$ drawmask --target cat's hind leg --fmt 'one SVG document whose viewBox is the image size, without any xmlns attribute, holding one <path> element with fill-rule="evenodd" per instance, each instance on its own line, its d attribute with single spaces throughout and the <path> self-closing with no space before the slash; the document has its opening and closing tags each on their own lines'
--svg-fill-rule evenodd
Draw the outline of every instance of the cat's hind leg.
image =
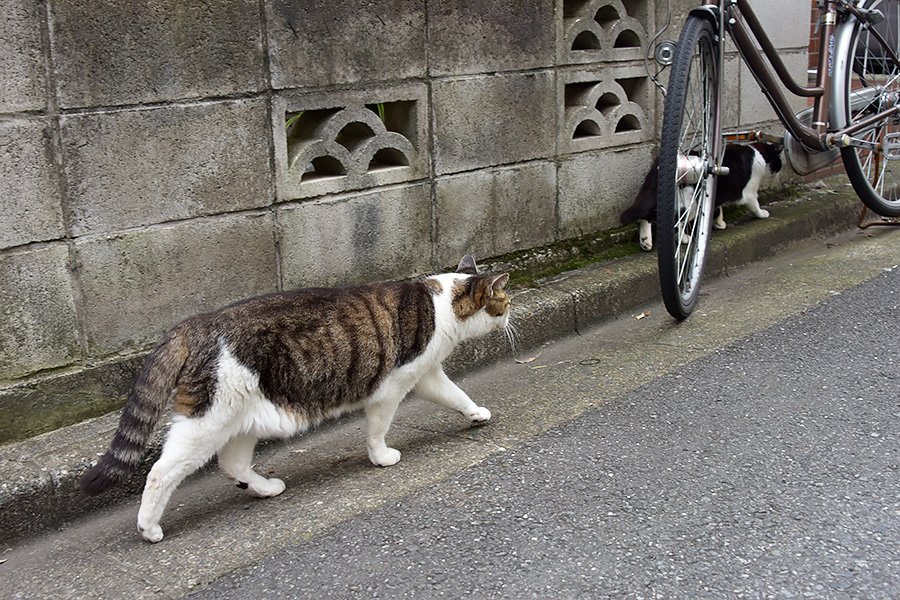
<svg viewBox="0 0 900 600">
<path fill-rule="evenodd" d="M 723 215 L 723 209 L 720 205 L 717 209 L 716 216 L 713 224 L 714 228 L 720 230 L 724 230 L 727 226 L 724 220 Z"/>
<path fill-rule="evenodd" d="M 644 219 L 639 220 L 639 244 L 643 251 L 651 251 L 653 246 L 651 223 Z"/>
<path fill-rule="evenodd" d="M 486 408 L 477 406 L 462 389 L 457 386 L 445 373 L 439 364 L 422 377 L 414 388 L 414 393 L 424 399 L 445 407 L 459 412 L 473 422 L 483 422 L 491 419 L 491 412 Z"/>
<path fill-rule="evenodd" d="M 240 434 L 228 441 L 218 452 L 219 465 L 225 476 L 252 495 L 260 498 L 277 496 L 285 490 L 286 486 L 282 480 L 275 478 L 265 478 L 254 471 L 252 467 L 252 461 L 254 449 L 257 442 L 257 437 L 249 434 Z"/>
<path fill-rule="evenodd" d="M 137 527 L 145 539 L 154 543 L 163 540 L 163 532 L 159 524 L 167 503 L 175 489 L 183 479 L 205 464 L 225 441 L 221 436 L 209 432 L 195 419 L 186 419 L 173 423 L 162 451 L 161 455 L 148 474 L 138 515 Z"/>
</svg>

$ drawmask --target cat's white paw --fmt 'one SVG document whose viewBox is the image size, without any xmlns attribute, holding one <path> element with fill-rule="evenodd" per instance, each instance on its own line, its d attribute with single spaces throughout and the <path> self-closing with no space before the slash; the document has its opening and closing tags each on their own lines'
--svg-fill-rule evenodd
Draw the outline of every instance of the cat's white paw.
<svg viewBox="0 0 900 600">
<path fill-rule="evenodd" d="M 639 241 L 640 247 L 645 251 L 651 251 L 653 246 L 652 235 L 652 227 L 649 221 L 642 219 L 639 223 Z"/>
<path fill-rule="evenodd" d="M 713 227 L 718 230 L 723 230 L 727 228 L 725 221 L 717 218 L 713 223 Z"/>
<path fill-rule="evenodd" d="M 467 415 L 469 419 L 473 422 L 483 422 L 488 421 L 491 417 L 491 412 L 487 408 L 481 407 L 476 407 L 476 409 Z"/>
<path fill-rule="evenodd" d="M 760 209 L 756 214 L 755 216 L 758 218 L 763 219 L 768 218 L 770 215 L 769 211 L 768 211 L 764 209 Z"/>
<path fill-rule="evenodd" d="M 282 480 L 275 478 L 269 478 L 264 483 L 252 485 L 248 488 L 248 492 L 252 495 L 262 498 L 278 496 L 286 489 L 286 485 Z"/>
<path fill-rule="evenodd" d="M 399 462 L 401 455 L 400 451 L 392 448 L 386 448 L 379 452 L 369 451 L 370 461 L 377 466 L 385 467 L 394 465 Z"/>
<path fill-rule="evenodd" d="M 142 527 L 139 523 L 138 529 L 143 537 L 151 543 L 158 543 L 163 539 L 164 535 L 162 529 L 158 524 L 150 526 Z"/>
</svg>

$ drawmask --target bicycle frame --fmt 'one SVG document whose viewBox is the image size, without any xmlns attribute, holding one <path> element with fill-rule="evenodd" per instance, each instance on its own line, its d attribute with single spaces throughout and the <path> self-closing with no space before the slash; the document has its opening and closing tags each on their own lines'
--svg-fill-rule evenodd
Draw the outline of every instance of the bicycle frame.
<svg viewBox="0 0 900 600">
<path fill-rule="evenodd" d="M 821 151 L 858 144 L 850 135 L 891 116 L 900 114 L 900 105 L 896 105 L 863 121 L 839 130 L 830 127 L 831 87 L 836 61 L 853 59 L 836 55 L 835 37 L 838 20 L 838 6 L 862 21 L 862 17 L 856 8 L 841 0 L 824 0 L 819 34 L 820 52 L 815 86 L 811 87 L 802 86 L 793 79 L 749 4 L 749 0 L 716 0 L 691 12 L 715 21 L 717 32 L 728 31 L 740 54 L 781 121 L 789 132 L 810 150 Z M 803 123 L 796 117 L 778 81 L 794 96 L 814 98 L 813 120 L 810 126 Z M 880 34 L 873 27 L 870 31 L 886 51 L 895 65 L 900 66 L 900 60 Z M 724 43 L 719 43 L 720 71 L 724 62 Z M 762 55 L 754 43 L 754 38 L 762 50 Z M 766 59 L 775 71 L 774 75 L 767 64 Z"/>
</svg>

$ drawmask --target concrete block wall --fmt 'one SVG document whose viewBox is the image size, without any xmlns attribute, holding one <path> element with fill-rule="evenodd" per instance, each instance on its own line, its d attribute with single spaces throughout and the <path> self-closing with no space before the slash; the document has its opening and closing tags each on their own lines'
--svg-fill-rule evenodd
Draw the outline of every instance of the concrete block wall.
<svg viewBox="0 0 900 600">
<path fill-rule="evenodd" d="M 805 85 L 807 81 L 810 7 L 804 2 L 780 2 L 776 0 L 755 0 L 752 4 L 753 9 L 774 45 L 779 49 L 779 55 L 796 82 Z M 755 80 L 745 65 L 741 62 L 733 45 L 729 42 L 729 59 L 726 65 L 726 72 L 731 79 L 732 103 L 736 109 L 731 114 L 731 122 L 726 121 L 726 126 L 747 127 L 758 125 L 769 130 L 783 131 L 783 126 L 778 125 L 777 117 Z M 786 94 L 796 113 L 807 107 L 807 99 L 793 96 Z"/>
<path fill-rule="evenodd" d="M 167 327 L 187 316 L 254 295 L 300 286 L 345 284 L 374 279 L 414 277 L 454 265 L 464 252 L 487 258 L 617 226 L 617 215 L 630 201 L 653 157 L 661 103 L 643 67 L 644 48 L 665 17 L 666 0 L 388 0 L 384 1 L 212 0 L 202 3 L 162 0 L 153 3 L 4 0 L 0 32 L 0 353 L 0 445 L 116 408 L 127 392 L 143 355 Z M 755 104 L 741 94 L 736 119 L 757 119 Z M 673 0 L 676 30 L 692 1 Z M 781 44 L 795 50 L 793 37 Z"/>
</svg>

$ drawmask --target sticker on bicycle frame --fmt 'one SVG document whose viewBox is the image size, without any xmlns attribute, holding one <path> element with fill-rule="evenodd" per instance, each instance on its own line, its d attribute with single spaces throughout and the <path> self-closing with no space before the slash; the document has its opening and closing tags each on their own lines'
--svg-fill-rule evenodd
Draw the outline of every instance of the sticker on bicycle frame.
<svg viewBox="0 0 900 600">
<path fill-rule="evenodd" d="M 834 55 L 835 43 L 835 38 L 833 34 L 829 37 L 828 50 L 828 75 L 833 76 Z"/>
</svg>

